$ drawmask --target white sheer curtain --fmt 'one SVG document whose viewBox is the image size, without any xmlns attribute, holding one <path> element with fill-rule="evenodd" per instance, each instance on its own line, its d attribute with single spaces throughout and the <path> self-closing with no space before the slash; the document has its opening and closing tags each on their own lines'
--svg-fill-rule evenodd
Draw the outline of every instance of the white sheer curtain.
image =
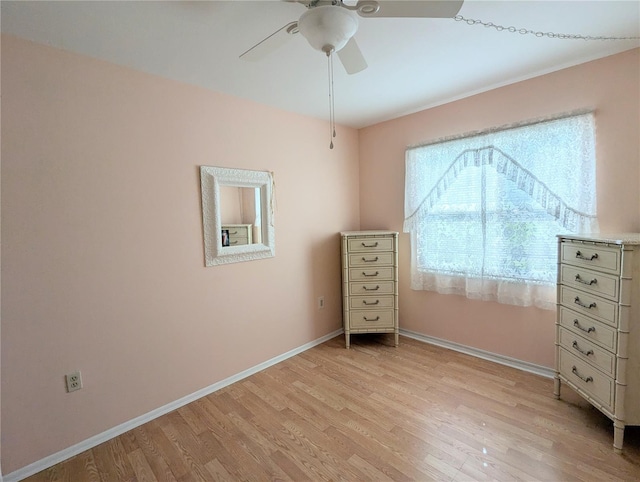
<svg viewBox="0 0 640 482">
<path fill-rule="evenodd" d="M 556 258 L 557 254 L 556 233 L 597 232 L 595 177 L 595 139 L 593 113 L 574 115 L 483 132 L 406 149 L 404 232 L 411 232 L 412 254 L 411 288 L 524 306 L 534 305 L 546 309 L 555 309 Z"/>
</svg>

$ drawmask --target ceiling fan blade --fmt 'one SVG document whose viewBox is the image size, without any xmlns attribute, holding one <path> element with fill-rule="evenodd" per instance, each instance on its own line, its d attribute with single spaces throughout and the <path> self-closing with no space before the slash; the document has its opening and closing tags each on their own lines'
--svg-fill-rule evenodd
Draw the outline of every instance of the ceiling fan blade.
<svg viewBox="0 0 640 482">
<path fill-rule="evenodd" d="M 247 61 L 256 61 L 260 60 L 286 43 L 290 39 L 292 35 L 298 33 L 298 26 L 297 21 L 289 23 L 261 41 L 240 55 L 240 58 Z"/>
<path fill-rule="evenodd" d="M 342 49 L 337 52 L 339 58 L 345 69 L 348 74 L 354 74 L 366 69 L 368 65 L 361 52 L 353 36 Z"/>
<path fill-rule="evenodd" d="M 376 1 L 368 0 L 359 0 L 356 6 L 356 10 L 359 15 L 363 17 L 409 17 L 432 18 L 451 18 L 457 15 L 463 3 L 463 0 L 383 0 Z M 375 5 L 379 5 L 379 9 L 375 10 Z"/>
</svg>

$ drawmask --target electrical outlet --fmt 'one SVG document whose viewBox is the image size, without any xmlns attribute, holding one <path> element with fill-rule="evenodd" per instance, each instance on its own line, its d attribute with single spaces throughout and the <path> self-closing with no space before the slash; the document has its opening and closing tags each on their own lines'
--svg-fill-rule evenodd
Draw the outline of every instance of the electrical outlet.
<svg viewBox="0 0 640 482">
<path fill-rule="evenodd" d="M 324 300 L 324 296 L 319 296 L 317 300 L 317 305 L 318 309 L 323 309 L 324 307 L 325 302 Z"/>
<path fill-rule="evenodd" d="M 65 375 L 67 392 L 71 392 L 82 389 L 82 380 L 80 371 L 76 371 Z"/>
</svg>

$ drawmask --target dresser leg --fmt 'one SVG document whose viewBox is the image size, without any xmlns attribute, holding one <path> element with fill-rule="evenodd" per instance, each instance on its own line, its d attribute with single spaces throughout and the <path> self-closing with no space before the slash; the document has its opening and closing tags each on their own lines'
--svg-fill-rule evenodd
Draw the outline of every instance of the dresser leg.
<svg viewBox="0 0 640 482">
<path fill-rule="evenodd" d="M 561 381 L 558 375 L 556 375 L 554 379 L 554 395 L 557 400 L 561 399 L 560 398 L 560 395 Z"/>
<path fill-rule="evenodd" d="M 613 442 L 614 449 L 615 454 L 621 454 L 622 452 L 625 424 L 616 420 L 614 423 L 614 444 Z"/>
<path fill-rule="evenodd" d="M 395 347 L 398 347 L 399 345 L 399 333 L 397 332 L 395 332 Z"/>
<path fill-rule="evenodd" d="M 350 334 L 346 332 L 345 333 L 345 340 L 346 348 L 349 349 L 350 347 Z"/>
</svg>

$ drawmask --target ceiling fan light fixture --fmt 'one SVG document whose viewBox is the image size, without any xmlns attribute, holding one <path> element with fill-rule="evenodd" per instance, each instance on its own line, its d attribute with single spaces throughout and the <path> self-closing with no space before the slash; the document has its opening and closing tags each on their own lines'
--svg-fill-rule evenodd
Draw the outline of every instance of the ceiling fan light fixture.
<svg viewBox="0 0 640 482">
<path fill-rule="evenodd" d="M 298 22 L 298 27 L 300 32 L 314 49 L 327 53 L 331 51 L 338 51 L 343 48 L 346 44 L 356 32 L 358 25 L 357 17 L 351 12 L 345 8 L 333 5 L 325 5 L 312 8 L 306 11 L 300 18 Z"/>
</svg>

